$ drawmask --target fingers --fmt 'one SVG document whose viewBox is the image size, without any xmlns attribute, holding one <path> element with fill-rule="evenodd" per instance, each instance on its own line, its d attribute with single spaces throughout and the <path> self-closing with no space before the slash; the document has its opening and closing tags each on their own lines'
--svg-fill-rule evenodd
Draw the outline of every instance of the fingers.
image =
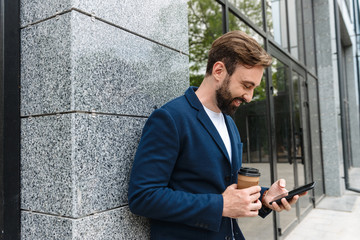
<svg viewBox="0 0 360 240">
<path fill-rule="evenodd" d="M 260 210 L 262 206 L 262 205 L 260 201 L 257 199 L 256 201 L 250 204 L 250 210 L 247 215 L 249 216 L 247 217 L 254 217 L 258 215 L 259 208 Z"/>
<path fill-rule="evenodd" d="M 287 202 L 285 198 L 283 198 L 281 199 L 281 203 L 280 205 L 275 202 L 273 202 L 271 206 L 273 210 L 277 212 L 281 212 L 281 211 L 285 210 L 289 211 L 291 209 L 291 205 Z"/>
<path fill-rule="evenodd" d="M 253 217 L 258 215 L 258 210 L 261 209 L 262 205 L 261 201 L 259 201 L 260 195 L 261 187 L 257 186 L 244 189 L 237 189 L 236 184 L 228 186 L 222 195 L 223 197 L 223 216 L 228 217 L 234 218 L 241 217 Z"/>
<path fill-rule="evenodd" d="M 308 192 L 307 190 L 306 192 L 304 192 L 298 195 L 301 197 L 301 196 L 305 196 Z"/>
<path fill-rule="evenodd" d="M 299 195 L 295 195 L 290 201 L 288 201 L 284 198 L 281 199 L 281 204 L 279 205 L 275 202 L 273 202 L 271 206 L 275 211 L 280 212 L 284 210 L 289 211 L 292 209 L 291 205 L 295 204 L 299 198 Z"/>
<path fill-rule="evenodd" d="M 257 199 L 258 201 L 261 195 L 260 193 L 256 193 L 251 195 L 250 196 L 250 201 L 253 203 L 257 201 Z"/>
<path fill-rule="evenodd" d="M 277 212 L 281 212 L 283 209 L 275 202 L 274 201 L 271 205 L 272 209 Z"/>
<path fill-rule="evenodd" d="M 251 194 L 259 193 L 261 191 L 261 187 L 259 186 L 255 186 L 251 187 L 245 189 L 248 190 L 248 193 Z"/>
<path fill-rule="evenodd" d="M 299 195 L 295 195 L 289 202 L 290 205 L 292 205 L 296 203 L 299 198 Z"/>
<path fill-rule="evenodd" d="M 286 211 L 290 211 L 291 210 L 291 206 L 289 202 L 284 198 L 281 199 L 282 207 L 282 208 L 286 210 Z"/>
</svg>

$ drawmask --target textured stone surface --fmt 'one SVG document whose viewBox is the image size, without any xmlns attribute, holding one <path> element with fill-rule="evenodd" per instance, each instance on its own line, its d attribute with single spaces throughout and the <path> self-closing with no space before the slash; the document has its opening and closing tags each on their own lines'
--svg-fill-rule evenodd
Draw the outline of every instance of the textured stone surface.
<svg viewBox="0 0 360 240">
<path fill-rule="evenodd" d="M 22 119 L 21 126 L 22 130 L 21 135 L 21 208 L 24 209 L 50 213 L 58 215 L 64 215 L 71 216 L 72 209 L 73 189 L 72 141 L 71 134 L 71 115 L 63 115 L 61 116 L 54 116 Z"/>
<path fill-rule="evenodd" d="M 64 111 L 69 111 L 71 104 L 71 24 L 70 26 L 71 16 L 69 13 L 58 18 L 26 28 L 21 31 L 21 105 L 22 115 L 45 113 Z"/>
<path fill-rule="evenodd" d="M 159 1 L 149 0 L 108 0 L 105 5 L 103 0 L 61 0 L 57 1 L 53 0 L 45 3 L 43 1 L 21 0 L 21 25 L 23 26 L 55 15 L 71 9 L 77 9 L 93 15 L 118 26 L 146 37 L 184 52 L 188 52 L 187 25 L 187 0 L 163 0 Z"/>
<path fill-rule="evenodd" d="M 141 132 L 142 127 L 146 119 L 103 115 L 79 114 L 66 114 L 64 115 L 30 118 L 22 119 L 22 155 L 21 182 L 22 186 L 21 203 L 22 209 L 73 217 L 79 217 L 127 204 L 127 191 L 130 168 Z"/>
<path fill-rule="evenodd" d="M 132 239 L 142 240 L 145 239 L 149 239 L 149 223 L 147 219 L 130 214 L 128 207 L 123 207 L 78 219 L 65 218 L 58 216 L 48 215 L 25 211 L 22 211 L 21 218 L 22 223 L 21 232 L 21 240 L 69 240 L 86 240 L 113 239 L 125 240 Z"/>
<path fill-rule="evenodd" d="M 343 189 L 343 182 L 340 180 L 343 173 L 342 164 L 341 132 L 338 115 L 339 113 L 339 100 L 337 80 L 337 72 L 336 55 L 333 53 L 336 52 L 336 46 L 334 43 L 335 36 L 332 22 L 334 20 L 331 15 L 329 17 L 329 12 L 331 8 L 326 1 L 322 1 L 314 3 L 315 21 L 317 51 L 318 77 L 319 87 L 320 109 L 322 136 L 322 144 L 323 150 L 325 191 L 328 196 L 341 196 Z"/>
<path fill-rule="evenodd" d="M 24 240 L 69 240 L 73 239 L 72 228 L 73 230 L 73 220 L 66 218 L 55 216 L 35 213 L 31 212 L 23 211 L 21 213 L 21 239 Z"/>
<path fill-rule="evenodd" d="M 29 115 L 69 111 L 70 110 L 90 111 L 148 116 L 152 111 L 174 97 L 183 94 L 188 85 L 188 56 L 169 49 L 87 16 L 75 11 L 62 15 L 57 19 L 52 19 L 22 30 L 22 80 L 21 88 L 22 100 L 21 115 Z"/>
<path fill-rule="evenodd" d="M 124 207 L 114 210 L 108 211 L 83 218 L 76 221 L 74 231 L 74 240 L 81 240 L 85 239 L 87 240 L 110 239 L 118 239 L 125 240 L 132 239 L 141 240 L 150 239 L 149 232 L 150 234 L 150 228 L 148 220 L 142 217 L 136 216 L 129 212 L 128 207 Z"/>
<path fill-rule="evenodd" d="M 25 26 L 45 19 L 51 17 L 55 15 L 71 9 L 72 7 L 72 0 L 47 0 L 46 2 L 37 0 L 20 0 L 20 22 L 21 26 Z"/>
<path fill-rule="evenodd" d="M 82 216 L 90 214 L 97 211 L 101 211 L 127 204 L 127 192 L 130 170 L 142 129 L 146 119 L 142 118 L 135 118 L 101 115 L 75 114 L 73 121 L 73 153 L 75 198 L 74 207 L 74 216 Z"/>
<path fill-rule="evenodd" d="M 182 94 L 188 86 L 188 57 L 184 55 L 138 37 L 98 21 L 92 21 L 89 17 L 75 13 L 73 21 L 73 38 L 72 42 L 73 48 L 73 88 L 74 110 L 91 110 L 103 112 L 130 114 L 147 116 L 153 111 L 155 106 L 159 107 L 170 99 Z"/>
<path fill-rule="evenodd" d="M 184 53 L 188 52 L 187 17 L 187 0 L 163 0 L 159 1 L 141 0 L 57 0 L 40 1 L 21 0 L 21 66 L 21 98 L 22 132 L 21 147 L 21 239 L 149 239 L 149 224 L 147 220 L 131 214 L 127 206 L 127 190 L 130 170 L 143 125 L 151 112 L 169 100 L 182 94 L 188 86 L 188 56 Z"/>
</svg>

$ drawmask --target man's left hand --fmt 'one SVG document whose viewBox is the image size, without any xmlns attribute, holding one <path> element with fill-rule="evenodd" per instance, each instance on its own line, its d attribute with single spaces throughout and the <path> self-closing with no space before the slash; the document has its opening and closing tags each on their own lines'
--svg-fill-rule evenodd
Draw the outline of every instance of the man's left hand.
<svg viewBox="0 0 360 240">
<path fill-rule="evenodd" d="M 262 204 L 267 207 L 275 211 L 280 212 L 284 210 L 290 211 L 289 210 L 291 209 L 291 205 L 295 204 L 299 198 L 299 195 L 295 195 L 290 201 L 288 201 L 284 198 L 281 199 L 281 203 L 280 205 L 275 202 L 273 202 L 270 206 L 269 202 L 271 201 L 277 196 L 284 193 L 285 193 L 289 192 L 285 189 L 286 183 L 285 179 L 279 179 L 279 180 L 272 184 L 272 185 L 265 195 L 262 199 Z M 308 193 L 306 192 L 300 195 L 301 196 L 305 195 Z"/>
</svg>

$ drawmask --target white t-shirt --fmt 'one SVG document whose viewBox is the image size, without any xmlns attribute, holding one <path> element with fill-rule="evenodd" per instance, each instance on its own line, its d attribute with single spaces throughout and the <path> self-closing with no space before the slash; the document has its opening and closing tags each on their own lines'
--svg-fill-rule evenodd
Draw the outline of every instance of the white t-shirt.
<svg viewBox="0 0 360 240">
<path fill-rule="evenodd" d="M 220 113 L 215 112 L 207 108 L 203 105 L 204 108 L 207 114 L 215 126 L 222 139 L 224 144 L 226 148 L 231 162 L 232 156 L 231 142 L 230 139 L 227 127 L 225 121 L 223 113 L 220 112 Z"/>
</svg>

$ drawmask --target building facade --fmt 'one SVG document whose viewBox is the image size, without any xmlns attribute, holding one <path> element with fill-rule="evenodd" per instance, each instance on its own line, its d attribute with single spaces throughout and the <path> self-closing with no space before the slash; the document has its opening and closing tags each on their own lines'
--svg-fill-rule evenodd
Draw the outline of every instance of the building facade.
<svg viewBox="0 0 360 240">
<path fill-rule="evenodd" d="M 354 177 L 360 172 L 360 124 L 359 118 L 360 40 L 359 2 L 355 0 L 180 0 L 93 1 L 63 0 L 54 2 L 1 0 L 0 10 L 1 58 L 0 180 L 1 200 L 0 223 L 2 239 L 149 239 L 148 220 L 130 213 L 127 202 L 127 186 L 132 162 L 144 123 L 152 111 L 171 99 L 182 94 L 189 85 L 198 85 L 204 76 L 206 63 L 206 54 L 213 40 L 227 31 L 242 30 L 253 36 L 273 57 L 273 64 L 265 71 L 263 80 L 251 103 L 241 106 L 234 117 L 244 145 L 243 165 L 259 168 L 262 173 L 260 185 L 268 186 L 278 178 L 286 178 L 288 190 L 313 181 L 317 183 L 315 189 L 300 200 L 290 212 L 274 213 L 266 218 L 237 219 L 248 239 L 282 239 L 326 196 L 341 196 L 345 190 L 360 191 L 360 180 Z"/>
<path fill-rule="evenodd" d="M 359 169 L 359 97 L 359 1 L 277 0 L 273 1 L 261 0 L 248 1 L 242 0 L 194 0 L 189 2 L 189 27 L 190 81 L 192 85 L 200 84 L 206 63 L 202 53 L 208 50 L 213 39 L 228 31 L 241 30 L 253 36 L 273 57 L 273 63 L 265 72 L 262 83 L 255 92 L 253 101 L 240 107 L 234 118 L 239 130 L 243 143 L 243 164 L 260 169 L 262 174 L 260 185 L 268 186 L 277 179 L 286 178 L 288 190 L 316 180 L 315 190 L 299 200 L 298 204 L 289 212 L 275 213 L 265 219 L 251 218 L 237 220 L 248 239 L 269 239 L 269 233 L 273 233 L 274 239 L 280 239 L 288 234 L 309 211 L 320 202 L 324 196 L 341 196 L 347 188 L 356 191 L 360 190 Z"/>
</svg>

